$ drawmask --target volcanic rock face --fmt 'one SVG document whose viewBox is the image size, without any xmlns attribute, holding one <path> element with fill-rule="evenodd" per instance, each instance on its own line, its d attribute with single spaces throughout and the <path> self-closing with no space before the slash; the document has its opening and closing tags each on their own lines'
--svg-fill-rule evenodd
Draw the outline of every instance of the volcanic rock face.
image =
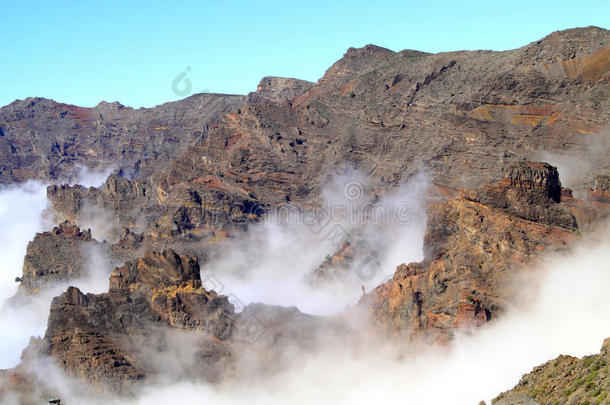
<svg viewBox="0 0 610 405">
<path fill-rule="evenodd" d="M 248 102 L 252 103 L 263 102 L 266 100 L 276 103 L 288 102 L 311 88 L 314 84 L 307 81 L 289 78 L 271 77 L 265 77 L 260 82 L 257 88 L 257 91 L 249 94 L 248 97 Z"/>
<path fill-rule="evenodd" d="M 28 245 L 23 267 L 23 274 L 21 278 L 20 291 L 32 293 L 53 283 L 64 281 L 81 277 L 87 274 L 85 266 L 88 261 L 85 257 L 87 247 L 100 245 L 91 236 L 90 230 L 81 231 L 79 227 L 66 221 L 62 223 L 49 232 L 38 233 Z"/>
<path fill-rule="evenodd" d="M 115 269 L 110 277 L 109 293 L 128 293 L 134 290 L 147 290 L 151 295 L 147 297 L 156 321 L 165 321 L 169 325 L 186 329 L 202 330 L 218 339 L 226 339 L 231 333 L 231 320 L 232 308 L 225 297 L 218 297 L 212 292 L 206 292 L 201 285 L 198 261 L 191 257 L 179 255 L 171 250 L 160 253 L 150 252 L 143 257 Z"/>
<path fill-rule="evenodd" d="M 91 167 L 123 167 L 135 175 L 146 176 L 166 165 L 169 159 L 176 157 L 190 144 L 226 113 L 235 110 L 243 101 L 245 97 L 213 94 L 198 94 L 177 102 L 163 104 L 154 108 L 135 110 L 117 103 L 101 103 L 93 108 L 78 107 L 40 98 L 31 98 L 16 101 L 0 110 L 0 184 L 24 181 L 28 179 L 68 179 L 74 176 L 74 162 Z"/>
<path fill-rule="evenodd" d="M 559 175 L 556 168 L 548 164 L 543 163 L 521 162 L 510 167 L 507 179 L 508 185 L 515 188 L 524 189 L 536 190 L 540 192 L 545 196 L 555 202 L 560 202 L 561 190 L 561 184 L 559 179 Z"/>
<path fill-rule="evenodd" d="M 540 162 L 518 162 L 509 168 L 507 177 L 498 184 L 485 187 L 479 196 L 466 197 L 491 207 L 500 209 L 512 215 L 528 220 L 573 229 L 577 228 L 576 219 L 567 209 L 558 204 L 561 199 L 562 189 L 558 173 L 556 168 L 548 164 Z"/>
<path fill-rule="evenodd" d="M 50 189 L 49 195 L 57 210 L 67 218 L 76 219 L 84 202 L 99 204 L 121 222 L 119 228 L 132 228 L 137 218 L 144 216 L 139 232 L 199 239 L 213 236 L 209 227 L 240 228 L 245 223 L 259 220 L 263 213 L 287 202 L 308 204 L 316 200 L 329 175 L 350 165 L 367 174 L 374 188 L 385 188 L 400 184 L 424 168 L 438 186 L 473 189 L 507 177 L 503 171 L 512 164 L 527 159 L 532 160 L 541 152 L 565 152 L 567 148 L 581 151 L 610 124 L 607 64 L 600 62 L 607 53 L 609 34 L 606 30 L 591 27 L 555 33 L 523 48 L 501 53 L 486 51 L 442 53 L 434 55 L 413 51 L 394 52 L 374 46 L 349 50 L 315 85 L 291 79 L 264 78 L 259 90 L 206 131 L 178 156 L 147 177 L 119 181 L 123 186 L 115 188 L 116 177 L 97 190 L 63 186 Z M 521 187 L 510 189 L 535 199 L 544 196 L 536 192 L 542 186 L 557 200 L 557 186 L 546 167 L 530 168 L 531 172 L 514 172 L 512 181 L 521 182 Z M 545 219 L 539 217 L 541 213 L 497 201 L 533 220 L 561 222 L 563 227 L 574 228 L 572 219 L 560 212 L 544 212 Z"/>
<path fill-rule="evenodd" d="M 565 207 L 549 208 L 553 204 L 559 204 L 554 200 L 559 182 L 556 170 L 548 165 L 537 163 L 520 163 L 508 171 L 509 176 L 498 185 L 482 189 L 479 198 L 468 195 L 435 204 L 429 210 L 424 246 L 424 262 L 399 265 L 393 278 L 362 299 L 380 325 L 400 334 L 422 335 L 433 340 L 450 338 L 455 328 L 480 325 L 500 314 L 512 293 L 505 285 L 514 272 L 542 253 L 567 247 L 567 243 L 577 236 L 568 231 L 577 225 L 574 218 Z M 551 221 L 556 217 L 540 214 L 549 211 L 563 213 L 557 221 Z M 570 218 L 567 229 L 565 218 Z"/>
<path fill-rule="evenodd" d="M 188 237 L 199 239 L 209 236 L 211 229 L 227 228 L 242 229 L 249 222 L 256 222 L 266 211 L 266 205 L 258 201 L 255 195 L 222 181 L 211 177 L 190 186 L 182 185 L 170 187 L 166 178 L 154 177 L 144 180 L 131 180 L 123 177 L 117 172 L 110 175 L 107 180 L 100 188 L 62 185 L 49 186 L 47 190 L 48 197 L 53 203 L 56 210 L 62 216 L 76 222 L 87 222 L 101 211 L 111 217 L 117 228 L 137 229 L 156 238 Z"/>
<path fill-rule="evenodd" d="M 142 249 L 143 236 L 125 229 L 121 233 L 117 242 L 113 244 L 98 241 L 92 237 L 90 229 L 82 230 L 77 226 L 68 221 L 64 221 L 50 231 L 36 234 L 34 238 L 28 245 L 18 292 L 21 295 L 35 294 L 54 285 L 70 282 L 74 280 L 90 278 L 94 276 L 99 276 L 106 266 L 121 263 L 132 258 Z"/>
<path fill-rule="evenodd" d="M 297 309 L 254 304 L 247 306 L 240 314 L 236 314 L 228 299 L 202 287 L 198 259 L 168 250 L 161 252 L 148 252 L 143 256 L 115 269 L 110 277 L 108 294 L 84 294 L 75 287 L 70 287 L 61 295 L 53 300 L 46 333 L 42 342 L 31 343 L 28 351 L 38 355 L 49 356 L 70 375 L 86 380 L 89 386 L 99 393 L 117 393 L 124 394 L 136 392 L 144 381 L 150 382 L 160 378 L 176 381 L 216 381 L 256 370 L 257 375 L 273 374 L 286 365 L 285 351 L 292 353 L 296 350 L 312 350 L 322 337 L 336 336 L 342 326 L 340 322 L 304 314 Z M 14 370 L 15 375 L 27 379 L 36 378 L 26 371 Z M 247 371 L 237 368 L 241 364 Z M 242 356 L 247 363 L 240 363 Z"/>
<path fill-rule="evenodd" d="M 148 376 L 153 376 L 162 372 L 161 365 L 152 363 L 147 355 L 171 350 L 168 346 L 168 338 L 176 329 L 198 331 L 193 337 L 192 362 L 184 365 L 186 370 L 199 370 L 193 377 L 217 379 L 222 377 L 230 354 L 221 342 L 231 334 L 233 322 L 233 307 L 226 299 L 202 288 L 197 259 L 179 255 L 170 250 L 160 253 L 150 252 L 140 258 L 114 270 L 111 276 L 109 292 L 104 294 L 83 294 L 77 288 L 71 287 L 52 302 L 47 331 L 42 343 L 42 353 L 50 356 L 70 374 L 87 380 L 94 388 L 116 392 L 131 392 L 136 382 Z"/>
</svg>

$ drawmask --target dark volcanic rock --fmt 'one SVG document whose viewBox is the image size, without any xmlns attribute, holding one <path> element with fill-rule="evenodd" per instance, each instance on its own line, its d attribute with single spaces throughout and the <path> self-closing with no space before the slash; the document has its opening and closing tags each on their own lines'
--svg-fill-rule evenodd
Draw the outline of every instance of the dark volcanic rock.
<svg viewBox="0 0 610 405">
<path fill-rule="evenodd" d="M 574 229 L 578 227 L 575 217 L 570 211 L 560 204 L 562 191 L 559 175 L 556 168 L 546 163 L 538 162 L 518 162 L 510 167 L 506 178 L 497 184 L 485 187 L 482 191 L 475 196 L 471 195 L 468 198 L 494 208 L 498 208 L 518 217 L 532 221 L 545 223 L 551 225 L 557 225 L 565 228 Z"/>
<path fill-rule="evenodd" d="M 69 177 L 76 162 L 95 167 L 120 166 L 101 187 L 49 186 L 48 195 L 58 213 L 78 224 L 103 212 L 115 223 L 117 248 L 123 254 L 155 244 L 203 249 L 204 243 L 259 220 L 265 212 L 288 202 L 309 206 L 316 204 L 328 177 L 351 166 L 369 176 L 371 188 L 384 190 L 400 185 L 424 169 L 439 189 L 468 189 L 461 196 L 430 206 L 423 262 L 399 265 L 393 277 L 361 300 L 384 331 L 448 340 L 457 327 L 481 325 L 500 314 L 512 293 L 505 287 L 513 272 L 548 251 L 565 249 L 577 237 L 575 216 L 594 223 L 603 201 L 583 208 L 561 186 L 555 167 L 533 162 L 540 152 L 584 151 L 591 137 L 604 136 L 602 129 L 610 125 L 610 31 L 592 27 L 554 33 L 522 48 L 504 52 L 479 51 L 430 54 L 409 50 L 395 52 L 371 45 L 358 49 L 351 48 L 314 84 L 292 79 L 264 78 L 256 92 L 246 96 L 198 95 L 151 109 L 131 110 L 113 102 L 90 109 L 69 106 L 42 99 L 19 101 L 0 109 L 0 183 Z M 252 305 L 237 317 L 228 299 L 202 287 L 197 260 L 166 249 L 161 253 L 150 252 L 113 270 L 108 293 L 93 295 L 71 288 L 54 300 L 41 350 L 72 375 L 85 379 L 103 391 L 130 392 L 142 379 L 154 379 L 173 363 L 162 359 L 189 359 L 169 372 L 171 379 L 219 380 L 234 371 L 234 345 L 253 344 L 264 365 L 278 361 L 274 348 L 292 344 L 306 348 L 315 343 L 325 322 L 292 309 Z M 323 273 L 334 266 L 349 267 L 349 248 L 318 269 Z M 584 184 L 596 193 L 607 193 L 607 181 L 602 177 L 596 185 Z M 590 172 L 603 173 L 606 167 L 595 167 Z M 68 239 L 82 242 L 77 232 Z M 175 348 L 171 342 L 189 341 Z M 68 275 L 77 269 L 61 268 Z"/>
<path fill-rule="evenodd" d="M 205 133 L 210 126 L 216 124 L 224 114 L 235 110 L 244 100 L 243 96 L 208 94 L 198 94 L 179 101 L 165 104 L 152 108 L 133 109 L 117 103 L 102 102 L 92 109 L 63 104 L 41 98 L 31 98 L 16 101 L 0 109 L 0 126 L 2 130 L 0 138 L 0 185 L 34 178 L 44 180 L 69 179 L 73 177 L 75 163 L 97 168 L 123 167 L 136 176 L 147 176 L 166 166 L 169 159 L 176 157 L 188 146 Z"/>
<path fill-rule="evenodd" d="M 288 102 L 311 88 L 315 84 L 310 82 L 291 78 L 269 77 L 265 77 L 260 82 L 257 88 L 257 91 L 249 94 L 247 100 L 251 103 L 255 103 L 262 102 L 266 100 L 276 103 Z"/>
<path fill-rule="evenodd" d="M 539 191 L 548 198 L 556 202 L 560 202 L 561 190 L 561 183 L 559 179 L 559 175 L 557 168 L 543 162 L 519 162 L 509 168 L 509 172 L 506 181 L 510 187 L 521 189 L 535 190 Z"/>
<path fill-rule="evenodd" d="M 151 252 L 114 270 L 109 280 L 109 292 L 102 294 L 86 294 L 71 286 L 61 295 L 53 300 L 46 333 L 41 343 L 28 349 L 50 357 L 69 374 L 86 380 L 91 388 L 101 393 L 131 393 L 137 391 L 142 381 L 155 382 L 158 377 L 164 381 L 219 381 L 227 377 L 251 378 L 254 369 L 257 376 L 273 374 L 290 364 L 290 353 L 313 351 L 321 341 L 328 345 L 328 338 L 342 336 L 338 331 L 344 327 L 340 321 L 304 314 L 297 309 L 258 304 L 249 305 L 237 315 L 228 298 L 202 288 L 198 259 L 168 250 L 161 252 Z"/>
<path fill-rule="evenodd" d="M 109 293 L 128 293 L 135 288 L 152 292 L 149 298 L 149 303 L 154 313 L 155 320 L 159 321 L 163 320 L 172 326 L 188 329 L 202 330 L 219 339 L 225 339 L 230 336 L 232 326 L 231 315 L 233 311 L 232 306 L 225 297 L 219 297 L 213 292 L 207 292 L 202 288 L 198 260 L 187 256 L 181 256 L 171 250 L 160 252 L 149 252 L 144 256 L 121 267 L 117 267 L 110 276 Z"/>
<path fill-rule="evenodd" d="M 110 272 L 111 265 L 121 263 L 134 257 L 143 247 L 144 239 L 142 235 L 132 232 L 128 229 L 123 229 L 118 241 L 112 245 L 106 242 L 100 242 L 92 238 L 90 229 L 82 230 L 77 226 L 68 221 L 64 221 L 50 231 L 36 234 L 34 238 L 28 245 L 24 261 L 22 275 L 18 292 L 28 294 L 35 293 L 59 283 L 65 283 L 78 279 L 83 279 L 93 275 L 95 270 L 98 276 L 105 265 Z"/>
<path fill-rule="evenodd" d="M 150 252 L 140 258 L 114 270 L 110 279 L 110 292 L 103 294 L 84 294 L 73 286 L 53 300 L 46 333 L 42 343 L 42 353 L 50 356 L 70 374 L 85 379 L 98 390 L 125 393 L 135 389 L 135 383 L 147 377 L 151 378 L 163 372 L 162 365 L 154 362 L 156 357 L 162 357 L 163 352 L 174 350 L 186 350 L 192 353 L 193 358 L 185 363 L 183 372 L 200 370 L 189 378 L 219 379 L 225 372 L 231 352 L 220 342 L 230 336 L 233 326 L 233 307 L 226 298 L 202 289 L 197 260 L 168 250 L 160 253 Z M 195 331 L 192 339 L 193 347 L 170 348 L 171 336 L 181 330 Z M 180 374 L 170 377 L 180 378 Z"/>
<path fill-rule="evenodd" d="M 20 292 L 33 293 L 54 283 L 70 280 L 87 275 L 87 248 L 100 247 L 100 244 L 92 238 L 90 230 L 83 231 L 77 226 L 65 221 L 49 232 L 38 233 L 28 245 L 23 267 L 23 273 L 21 277 Z"/>
</svg>

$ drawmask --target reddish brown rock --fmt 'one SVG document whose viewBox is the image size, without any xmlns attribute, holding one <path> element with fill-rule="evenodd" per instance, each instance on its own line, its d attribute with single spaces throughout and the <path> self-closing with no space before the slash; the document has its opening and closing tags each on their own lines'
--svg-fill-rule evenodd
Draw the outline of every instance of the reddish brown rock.
<svg viewBox="0 0 610 405">
<path fill-rule="evenodd" d="M 607 65 L 589 61 L 588 57 L 608 47 L 609 31 L 600 28 L 589 27 L 555 33 L 521 48 L 505 52 L 478 51 L 431 54 L 409 50 L 395 52 L 374 46 L 350 50 L 330 68 L 318 83 L 310 84 L 288 79 L 264 78 L 259 89 L 239 107 L 208 128 L 193 144 L 151 176 L 118 181 L 124 185 L 114 190 L 114 179 L 94 193 L 84 189 L 51 189 L 50 197 L 58 211 L 77 219 L 78 206 L 85 200 L 102 206 L 120 221 L 119 228 L 131 228 L 139 219 L 145 228 L 137 231 L 169 239 L 181 238 L 204 239 L 215 236 L 210 227 L 239 228 L 245 223 L 259 220 L 262 213 L 288 201 L 306 205 L 317 199 L 329 175 L 350 165 L 369 175 L 373 188 L 399 185 L 424 168 L 430 174 L 434 183 L 442 187 L 474 189 L 506 177 L 505 168 L 524 159 L 533 160 L 541 151 L 560 153 L 585 150 L 591 137 L 610 124 L 608 88 L 602 78 L 606 76 Z M 553 182 L 549 177 L 534 178 L 548 169 L 542 167 L 514 175 L 513 181 L 522 181 L 523 195 L 536 190 L 538 180 Z M 569 216 L 545 211 L 548 221 L 560 221 L 564 227 L 575 227 Z M 574 58 L 594 68 L 595 74 L 581 74 L 580 68 L 564 69 Z M 539 212 L 523 212 L 523 216 L 540 220 Z M 592 170 L 598 170 L 605 162 L 591 161 Z M 71 194 L 82 194 L 81 201 Z"/>
<path fill-rule="evenodd" d="M 381 285 L 360 301 L 370 309 L 373 317 L 380 325 L 397 334 L 424 336 L 433 340 L 450 338 L 457 328 L 480 325 L 499 315 L 503 310 L 512 294 L 506 283 L 514 274 L 543 253 L 567 248 L 569 242 L 578 237 L 560 222 L 547 221 L 545 217 L 524 219 L 522 213 L 497 202 L 497 195 L 484 196 L 490 189 L 482 189 L 483 197 L 475 198 L 471 194 L 435 204 L 429 210 L 427 228 L 425 236 L 423 262 L 399 266 L 391 280 Z M 558 183 L 537 180 L 533 182 L 523 179 L 519 182 L 503 181 L 499 186 L 510 199 L 511 188 L 516 188 L 514 196 L 520 196 L 524 186 L 526 190 L 542 186 L 543 195 L 553 202 L 543 201 L 542 206 L 531 205 L 531 209 L 546 210 L 550 204 L 557 204 L 548 193 L 547 185 Z M 486 206 L 481 201 L 492 202 Z M 499 191 L 494 187 L 493 192 Z"/>
<path fill-rule="evenodd" d="M 559 226 L 570 229 L 579 228 L 573 214 L 567 208 L 557 203 L 561 202 L 562 189 L 557 168 L 542 162 L 530 162 L 522 161 L 511 165 L 508 169 L 507 177 L 497 184 L 487 186 L 482 190 L 471 193 L 466 193 L 466 197 L 491 207 L 500 209 L 520 218 L 536 222 Z"/>
<path fill-rule="evenodd" d="M 235 110 L 244 100 L 244 96 L 209 94 L 197 94 L 180 101 L 168 103 L 152 108 L 133 109 L 120 104 L 103 102 L 92 108 L 87 108 L 69 105 L 42 98 L 31 98 L 16 101 L 0 109 L 0 184 L 25 181 L 29 179 L 52 180 L 64 180 L 77 178 L 76 163 L 90 167 L 103 169 L 121 167 L 133 175 L 146 176 L 166 166 L 170 159 L 177 156 L 209 127 L 217 123 L 224 114 Z"/>
<path fill-rule="evenodd" d="M 233 308 L 227 298 L 202 288 L 197 259 L 168 250 L 163 252 L 149 252 L 142 257 L 114 270 L 110 280 L 110 292 L 103 294 L 84 294 L 73 286 L 53 300 L 47 330 L 43 339 L 41 352 L 52 357 L 70 374 L 85 380 L 97 390 L 124 393 L 134 391 L 139 381 L 163 372 L 161 365 L 154 362 L 154 356 L 150 357 L 148 351 L 150 347 L 158 347 L 160 351 L 171 342 L 172 331 L 181 329 L 196 332 L 193 336 L 192 361 L 184 366 L 185 372 L 192 371 L 191 378 L 216 379 L 221 378 L 227 370 L 230 351 L 221 341 L 231 336 L 234 321 Z M 174 350 L 190 350 L 187 348 L 178 348 Z"/>
</svg>

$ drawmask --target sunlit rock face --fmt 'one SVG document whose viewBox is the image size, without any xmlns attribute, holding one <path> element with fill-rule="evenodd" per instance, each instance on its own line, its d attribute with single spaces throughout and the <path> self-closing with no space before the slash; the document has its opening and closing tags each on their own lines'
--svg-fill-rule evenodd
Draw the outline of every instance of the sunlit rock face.
<svg viewBox="0 0 610 405">
<path fill-rule="evenodd" d="M 507 169 L 508 176 L 498 183 L 478 190 L 465 192 L 456 198 L 430 206 L 425 239 L 425 257 L 423 262 L 399 265 L 393 278 L 362 299 L 361 303 L 371 308 L 372 314 L 381 326 L 389 328 L 392 332 L 412 336 L 423 335 L 432 340 L 448 340 L 458 328 L 481 325 L 500 315 L 514 292 L 506 286 L 515 273 L 542 255 L 567 249 L 571 242 L 579 238 L 577 221 L 568 208 L 560 203 L 561 187 L 556 168 L 544 163 L 520 162 Z"/>
<path fill-rule="evenodd" d="M 202 378 L 215 379 L 221 378 L 230 357 L 229 351 L 222 342 L 231 335 L 233 327 L 233 307 L 226 298 L 202 287 L 198 262 L 195 258 L 178 254 L 171 250 L 160 252 L 148 252 L 143 256 L 114 269 L 110 277 L 108 294 L 84 294 L 75 287 L 70 287 L 61 295 L 53 300 L 46 334 L 42 342 L 41 354 L 49 355 L 70 374 L 85 379 L 101 391 L 131 392 L 134 384 L 148 376 L 161 373 L 160 364 L 156 364 L 148 357 L 153 353 L 175 350 L 182 353 L 192 351 L 193 358 L 186 362 L 188 367 L 198 368 L 198 376 Z M 194 347 L 172 348 L 168 341 L 176 330 L 189 330 L 195 332 L 191 343 Z"/>
</svg>

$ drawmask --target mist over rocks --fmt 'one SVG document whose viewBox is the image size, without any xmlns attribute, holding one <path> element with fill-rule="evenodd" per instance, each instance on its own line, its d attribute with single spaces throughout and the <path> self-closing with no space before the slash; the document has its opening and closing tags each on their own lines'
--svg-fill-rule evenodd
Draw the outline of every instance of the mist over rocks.
<svg viewBox="0 0 610 405">
<path fill-rule="evenodd" d="M 341 385 L 341 366 L 351 376 L 355 358 L 387 378 L 429 378 L 425 363 L 438 364 L 441 376 L 459 366 L 460 345 L 493 333 L 522 301 L 527 278 L 547 280 L 538 267 L 551 257 L 570 257 L 578 243 L 605 243 L 605 235 L 597 236 L 610 214 L 607 158 L 591 159 L 584 175 L 570 176 L 569 167 L 540 160 L 543 151 L 551 157 L 589 150 L 593 141 L 604 146 L 610 124 L 609 30 L 590 27 L 557 32 L 524 47 L 506 52 L 476 51 L 431 54 L 409 50 L 395 52 L 372 45 L 349 49 L 317 83 L 266 76 L 249 96 L 202 94 L 149 109 L 134 109 L 106 101 L 91 109 L 35 98 L 0 108 L 0 184 L 18 184 L 32 178 L 69 183 L 48 185 L 47 196 L 60 225 L 34 236 L 25 256 L 20 291 L 43 298 L 59 285 L 63 289 L 43 310 L 50 315 L 43 338 L 31 340 L 18 367 L 0 373 L 0 394 L 35 401 L 50 393 L 65 400 L 139 400 L 160 387 L 191 384 L 210 398 L 228 398 L 225 389 L 259 394 L 260 385 L 300 392 L 298 376 L 318 376 Z M 375 205 L 392 214 L 390 222 L 360 222 L 332 215 L 339 207 L 362 210 Z M 86 187 L 70 181 L 81 168 L 115 168 L 101 185 Z M 291 212 L 321 214 L 312 221 L 281 222 L 279 212 L 286 207 Z M 371 382 L 350 383 L 352 398 L 375 390 Z M 94 292 L 71 285 L 97 271 Z M 564 174 L 588 192 L 578 195 L 562 185 Z M 539 397 L 520 385 L 515 390 L 518 401 Z M 73 381 L 85 387 L 85 393 L 75 391 Z M 43 370 L 54 370 L 52 379 Z"/>
<path fill-rule="evenodd" d="M 501 180 L 507 167 L 524 159 L 534 161 L 541 152 L 558 153 L 585 147 L 593 140 L 604 137 L 603 129 L 609 125 L 607 97 L 597 97 L 607 93 L 606 77 L 597 61 L 607 47 L 607 30 L 591 27 L 557 33 L 521 48 L 505 52 L 476 51 L 429 54 L 407 51 L 397 53 L 372 46 L 351 50 L 315 84 L 290 79 L 264 78 L 257 91 L 195 139 L 176 156 L 150 174 L 128 177 L 112 176 L 104 187 L 94 190 L 62 186 L 51 188 L 48 194 L 58 212 L 74 221 L 92 206 L 102 206 L 120 227 L 170 238 L 206 239 L 217 235 L 209 228 L 243 228 L 244 224 L 260 221 L 262 215 L 288 202 L 307 206 L 315 203 L 320 191 L 331 176 L 352 165 L 371 178 L 371 187 L 383 190 L 402 184 L 423 169 L 431 175 L 433 183 L 447 189 L 476 188 Z M 582 67 L 590 63 L 599 73 L 581 76 L 559 57 L 548 58 L 553 54 L 582 57 Z M 600 158 L 589 171 L 599 174 L 610 167 Z M 563 225 L 574 227 L 567 216 Z M 590 176 L 585 186 L 592 188 Z"/>
<path fill-rule="evenodd" d="M 542 255 L 564 250 L 579 237 L 574 232 L 577 226 L 574 216 L 554 198 L 559 198 L 561 185 L 555 167 L 542 163 L 521 162 L 507 170 L 508 176 L 496 185 L 488 186 L 478 191 L 465 192 L 453 199 L 430 205 L 424 242 L 424 259 L 421 263 L 400 264 L 392 278 L 361 299 L 360 303 L 368 307 L 381 327 L 408 337 L 423 335 L 429 340 L 447 341 L 461 328 L 482 325 L 501 315 L 514 292 L 505 286 L 514 274 Z"/>
<path fill-rule="evenodd" d="M 252 304 L 237 313 L 227 297 L 202 287 L 198 259 L 168 250 L 161 252 L 148 252 L 141 257 L 114 269 L 110 276 L 108 293 L 85 294 L 73 286 L 52 300 L 47 330 L 42 341 L 32 341 L 27 349 L 29 359 L 24 359 L 21 374 L 25 380 L 36 380 L 27 367 L 48 356 L 70 376 L 75 377 L 99 395 L 124 394 L 135 394 L 148 383 L 164 380 L 175 381 L 184 380 L 217 382 L 238 377 L 243 377 L 253 370 L 268 375 L 276 373 L 288 364 L 287 350 L 311 351 L 321 344 L 323 337 L 338 339 L 345 325 L 337 320 L 325 319 L 301 313 L 298 309 Z M 163 362 L 165 357 L 175 363 L 171 368 Z"/>
</svg>

